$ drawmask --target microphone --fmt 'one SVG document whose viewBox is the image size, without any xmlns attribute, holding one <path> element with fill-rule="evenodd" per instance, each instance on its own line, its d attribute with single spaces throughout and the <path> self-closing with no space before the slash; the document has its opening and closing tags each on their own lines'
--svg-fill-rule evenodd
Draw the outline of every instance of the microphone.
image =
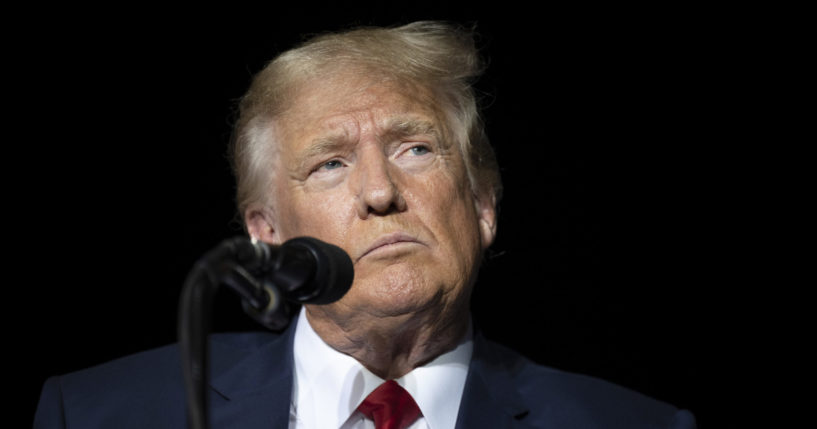
<svg viewBox="0 0 817 429">
<path fill-rule="evenodd" d="M 315 304 L 329 304 L 342 298 L 351 286 L 354 275 L 352 262 L 347 253 L 340 248 L 311 237 L 300 237 L 289 240 L 278 246 L 241 237 L 224 242 L 232 261 L 222 281 L 242 297 L 242 304 L 246 313 L 262 325 L 274 330 L 284 328 L 290 319 L 290 309 L 287 302 Z"/>
<path fill-rule="evenodd" d="M 275 331 L 287 326 L 290 319 L 288 302 L 319 304 L 328 304 L 341 298 L 350 289 L 353 279 L 353 264 L 348 255 L 340 248 L 310 237 L 299 237 L 276 246 L 239 237 L 226 240 L 198 260 L 185 281 L 179 303 L 178 331 L 180 352 L 187 399 L 187 412 L 189 427 L 196 429 L 209 429 L 208 403 L 209 337 L 212 298 L 218 286 L 224 283 L 241 296 L 245 311 L 258 322 Z"/>
</svg>

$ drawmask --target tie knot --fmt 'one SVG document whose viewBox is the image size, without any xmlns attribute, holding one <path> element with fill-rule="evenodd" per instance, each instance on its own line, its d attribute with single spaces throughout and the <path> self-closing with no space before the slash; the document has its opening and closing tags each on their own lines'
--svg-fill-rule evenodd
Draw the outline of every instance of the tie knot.
<svg viewBox="0 0 817 429">
<path fill-rule="evenodd" d="M 416 403 L 409 393 L 393 380 L 388 380 L 382 384 L 376 389 L 358 406 L 358 410 L 375 422 L 376 429 L 404 429 L 413 423 L 420 416 L 420 410 Z"/>
</svg>

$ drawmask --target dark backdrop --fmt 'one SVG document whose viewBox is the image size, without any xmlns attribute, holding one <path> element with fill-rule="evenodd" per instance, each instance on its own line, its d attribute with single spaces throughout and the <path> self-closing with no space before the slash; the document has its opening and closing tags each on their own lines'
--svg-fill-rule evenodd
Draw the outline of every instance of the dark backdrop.
<svg viewBox="0 0 817 429">
<path fill-rule="evenodd" d="M 187 11 L 109 11 L 104 18 L 61 18 L 60 13 L 83 15 L 83 11 L 57 11 L 45 22 L 32 13 L 25 17 L 33 24 L 19 36 L 10 89 L 23 96 L 9 126 L 6 211 L 14 216 L 6 227 L 17 240 L 13 269 L 26 274 L 13 288 L 24 295 L 6 304 L 27 309 L 11 330 L 24 350 L 24 415 L 32 416 L 44 378 L 175 341 L 176 304 L 182 281 L 195 260 L 223 239 L 241 233 L 233 208 L 234 184 L 225 155 L 235 102 L 265 62 L 302 39 L 302 35 L 356 25 L 388 25 L 422 19 L 446 19 L 477 26 L 480 47 L 491 63 L 479 85 L 488 130 L 501 164 L 505 188 L 497 241 L 478 281 L 473 306 L 477 321 L 489 337 L 511 346 L 543 364 L 601 377 L 694 411 L 703 427 L 727 427 L 738 371 L 732 366 L 741 334 L 734 329 L 738 318 L 727 306 L 737 286 L 727 278 L 728 253 L 722 226 L 730 221 L 718 212 L 724 198 L 724 161 L 717 148 L 719 110 L 720 50 L 706 18 L 663 10 L 586 9 L 578 10 L 461 9 L 440 4 L 410 12 L 381 8 L 231 10 Z M 233 297 L 222 293 L 216 323 L 217 330 L 253 329 Z"/>
</svg>

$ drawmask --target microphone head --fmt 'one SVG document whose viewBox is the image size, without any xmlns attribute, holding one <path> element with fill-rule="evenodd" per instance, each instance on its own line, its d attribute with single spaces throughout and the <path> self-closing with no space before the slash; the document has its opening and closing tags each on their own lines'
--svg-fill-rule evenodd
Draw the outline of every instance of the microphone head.
<svg viewBox="0 0 817 429">
<path fill-rule="evenodd" d="M 315 274 L 306 285 L 293 291 L 288 295 L 287 299 L 303 303 L 316 304 L 328 304 L 336 301 L 343 297 L 351 287 L 354 276 L 353 264 L 348 254 L 342 249 L 336 246 L 311 237 L 299 237 L 286 241 L 281 247 L 282 253 L 286 253 L 290 249 L 294 250 L 298 249 L 308 251 L 315 259 Z"/>
</svg>

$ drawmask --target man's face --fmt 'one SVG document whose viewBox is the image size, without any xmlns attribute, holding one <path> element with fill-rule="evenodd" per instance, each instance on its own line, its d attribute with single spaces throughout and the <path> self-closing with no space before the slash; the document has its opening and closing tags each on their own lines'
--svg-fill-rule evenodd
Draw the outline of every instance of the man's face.
<svg viewBox="0 0 817 429">
<path fill-rule="evenodd" d="M 473 196 L 458 145 L 450 140 L 441 114 L 424 91 L 402 89 L 393 83 L 372 82 L 353 77 L 331 81 L 316 81 L 298 93 L 292 106 L 275 124 L 273 131 L 276 148 L 270 167 L 274 174 L 267 206 L 248 209 L 246 218 L 251 234 L 266 241 L 278 244 L 298 236 L 311 236 L 339 246 L 349 254 L 354 264 L 355 275 L 354 284 L 346 296 L 329 308 L 337 314 L 368 314 L 379 317 L 399 315 L 428 309 L 460 311 L 466 308 L 481 251 L 494 239 L 493 201 L 478 202 Z"/>
</svg>

